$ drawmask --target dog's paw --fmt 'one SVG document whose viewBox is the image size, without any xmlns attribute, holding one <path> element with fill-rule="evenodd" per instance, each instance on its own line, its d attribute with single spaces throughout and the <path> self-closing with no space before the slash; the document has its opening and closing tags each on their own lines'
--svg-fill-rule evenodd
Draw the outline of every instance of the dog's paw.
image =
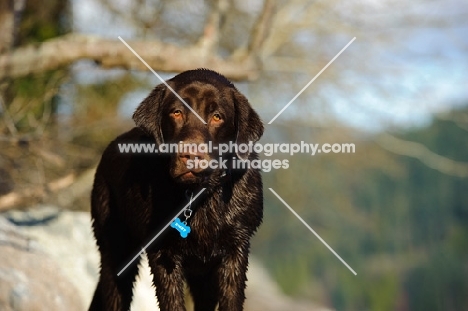
<svg viewBox="0 0 468 311">
<path fill-rule="evenodd" d="M 191 231 L 190 227 L 182 222 L 181 221 L 179 218 L 177 218 L 171 223 L 171 227 L 174 228 L 179 231 L 182 238 L 186 238 Z"/>
</svg>

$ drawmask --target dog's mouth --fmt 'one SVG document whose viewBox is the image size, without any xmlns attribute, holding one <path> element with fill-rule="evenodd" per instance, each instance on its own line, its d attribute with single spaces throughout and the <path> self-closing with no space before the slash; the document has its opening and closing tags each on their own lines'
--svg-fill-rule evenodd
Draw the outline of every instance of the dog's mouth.
<svg viewBox="0 0 468 311">
<path fill-rule="evenodd" d="M 182 183 L 200 183 L 207 179 L 208 178 L 210 174 L 208 171 L 204 170 L 205 171 L 199 171 L 187 170 L 181 173 L 180 173 L 174 177 L 175 180 Z"/>
<path fill-rule="evenodd" d="M 180 179 L 184 180 L 189 179 L 196 179 L 197 177 L 197 173 L 190 171 L 186 171 L 188 172 L 185 172 L 181 174 L 179 174 L 176 178 L 176 179 Z"/>
<path fill-rule="evenodd" d="M 190 171 L 186 171 L 188 172 L 183 173 L 178 176 L 178 178 L 185 178 L 183 177 L 190 178 L 194 178 L 196 177 L 194 173 L 195 172 Z"/>
</svg>

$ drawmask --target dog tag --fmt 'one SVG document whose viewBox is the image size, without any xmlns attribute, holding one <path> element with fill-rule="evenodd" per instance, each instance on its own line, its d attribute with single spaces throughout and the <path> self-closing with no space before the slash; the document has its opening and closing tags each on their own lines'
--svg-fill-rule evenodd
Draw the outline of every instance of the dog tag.
<svg viewBox="0 0 468 311">
<path fill-rule="evenodd" d="M 171 223 L 171 227 L 174 228 L 180 232 L 180 236 L 183 238 L 186 238 L 191 231 L 190 227 L 182 222 L 181 221 L 179 218 L 177 218 Z"/>
</svg>

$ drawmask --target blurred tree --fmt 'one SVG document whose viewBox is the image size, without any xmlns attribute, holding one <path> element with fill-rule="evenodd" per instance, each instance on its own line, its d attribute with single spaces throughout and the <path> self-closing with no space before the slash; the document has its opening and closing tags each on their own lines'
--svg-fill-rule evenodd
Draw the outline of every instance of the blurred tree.
<svg viewBox="0 0 468 311">
<path fill-rule="evenodd" d="M 339 254 L 359 273 L 355 278 L 318 240 L 308 232 L 282 204 L 266 193 L 267 206 L 264 226 L 260 230 L 253 246 L 254 253 L 263 259 L 285 291 L 292 295 L 309 297 L 340 310 L 463 310 L 468 303 L 465 293 L 468 287 L 468 246 L 466 237 L 468 233 L 468 179 L 454 174 L 447 174 L 427 166 L 418 159 L 386 153 L 371 140 L 360 142 L 356 155 L 328 155 L 295 157 L 290 170 L 265 173 L 265 183 L 279 193 L 325 240 Z M 429 127 L 400 133 L 396 139 L 415 142 L 448 157 L 464 162 L 468 161 L 468 137 L 464 128 L 458 126 L 451 120 L 467 113 L 468 109 L 464 108 L 435 119 Z"/>
</svg>

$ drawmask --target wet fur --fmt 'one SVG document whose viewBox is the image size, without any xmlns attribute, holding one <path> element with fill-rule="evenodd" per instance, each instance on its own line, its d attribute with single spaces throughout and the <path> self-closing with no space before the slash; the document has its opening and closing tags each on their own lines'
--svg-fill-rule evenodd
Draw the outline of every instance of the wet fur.
<svg viewBox="0 0 468 311">
<path fill-rule="evenodd" d="M 254 169 L 238 170 L 213 170 L 194 180 L 178 180 L 174 178 L 174 171 L 180 170 L 180 159 L 175 155 L 120 154 L 117 147 L 118 143 L 131 143 L 152 142 L 158 144 L 182 139 L 198 142 L 211 139 L 216 142 L 238 141 L 238 143 L 258 140 L 263 132 L 263 126 L 259 118 L 246 99 L 226 78 L 210 70 L 198 69 L 180 74 L 167 82 L 177 91 L 193 95 L 188 100 L 206 120 L 211 116 L 207 105 L 219 105 L 224 115 L 224 121 L 221 128 L 214 128 L 195 119 L 192 113 L 186 115 L 183 123 L 177 125 L 168 118 L 168 108 L 179 100 L 163 85 L 158 85 L 136 110 L 134 119 L 137 126 L 114 140 L 104 152 L 96 173 L 92 195 L 92 208 L 93 228 L 101 256 L 101 270 L 98 284 L 89 310 L 128 310 L 131 302 L 133 282 L 138 271 L 137 259 L 121 276 L 116 275 L 142 247 L 188 203 L 187 192 L 197 193 L 203 186 L 207 190 L 191 205 L 194 212 L 189 222 L 192 231 L 186 239 L 181 238 L 178 232 L 170 227 L 146 250 L 161 311 L 185 311 L 184 290 L 187 283 L 197 311 L 214 311 L 217 304 L 220 311 L 243 311 L 244 296 L 250 239 L 260 224 L 263 216 L 262 182 L 260 172 Z M 252 160 L 257 158 L 257 154 L 228 154 L 225 158 L 240 157 Z M 206 155 L 214 158 L 218 155 Z"/>
</svg>

